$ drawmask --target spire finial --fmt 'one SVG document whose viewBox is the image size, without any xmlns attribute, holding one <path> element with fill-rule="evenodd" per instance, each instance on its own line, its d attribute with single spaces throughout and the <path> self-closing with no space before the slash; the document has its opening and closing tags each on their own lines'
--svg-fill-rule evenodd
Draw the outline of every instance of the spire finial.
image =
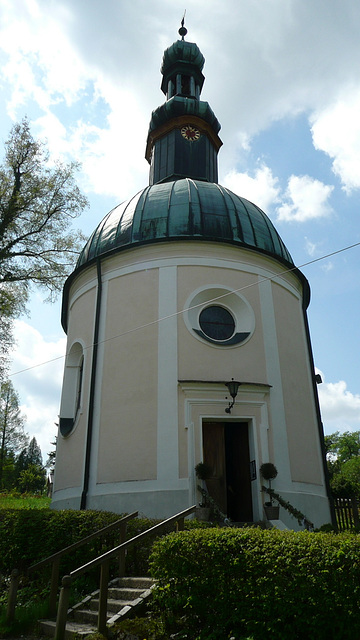
<svg viewBox="0 0 360 640">
<path fill-rule="evenodd" d="M 186 9 L 185 9 L 183 17 L 181 21 L 181 26 L 179 30 L 178 31 L 179 35 L 183 36 L 182 37 L 182 40 L 184 40 L 184 36 L 187 34 L 187 30 L 184 26 L 185 17 L 186 11 Z"/>
</svg>

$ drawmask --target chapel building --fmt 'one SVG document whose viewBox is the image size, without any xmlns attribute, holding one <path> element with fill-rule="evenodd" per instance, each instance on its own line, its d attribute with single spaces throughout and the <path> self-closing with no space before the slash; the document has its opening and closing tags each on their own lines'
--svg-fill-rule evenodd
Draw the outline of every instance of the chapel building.
<svg viewBox="0 0 360 640">
<path fill-rule="evenodd" d="M 179 39 L 165 51 L 161 71 L 165 102 L 152 113 L 146 146 L 146 158 L 150 166 L 150 185 L 109 212 L 91 235 L 64 287 L 62 321 L 68 339 L 60 413 L 52 508 L 97 509 L 123 513 L 136 510 L 148 517 L 165 518 L 201 501 L 195 467 L 202 460 L 211 468 L 207 489 L 222 511 L 235 523 L 264 520 L 264 495 L 259 470 L 262 463 L 272 461 L 279 472 L 271 487 L 318 527 L 331 521 L 321 422 L 306 311 L 310 300 L 309 286 L 267 215 L 257 206 L 218 184 L 217 155 L 222 143 L 219 137 L 220 125 L 209 104 L 201 99 L 204 58 L 197 45 L 185 40 L 186 30 L 182 25 Z M 280 518 L 291 528 L 298 528 L 297 522 L 282 509 Z"/>
</svg>

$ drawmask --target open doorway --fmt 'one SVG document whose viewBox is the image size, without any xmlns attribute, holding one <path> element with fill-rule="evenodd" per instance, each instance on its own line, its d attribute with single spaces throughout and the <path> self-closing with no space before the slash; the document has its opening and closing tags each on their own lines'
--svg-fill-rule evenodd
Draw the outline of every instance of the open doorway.
<svg viewBox="0 0 360 640">
<path fill-rule="evenodd" d="M 203 422 L 202 428 L 203 444 L 203 458 L 205 463 L 209 465 L 212 470 L 212 475 L 206 482 L 209 493 L 224 513 L 235 522 L 253 522 L 250 468 L 248 422 Z"/>
</svg>

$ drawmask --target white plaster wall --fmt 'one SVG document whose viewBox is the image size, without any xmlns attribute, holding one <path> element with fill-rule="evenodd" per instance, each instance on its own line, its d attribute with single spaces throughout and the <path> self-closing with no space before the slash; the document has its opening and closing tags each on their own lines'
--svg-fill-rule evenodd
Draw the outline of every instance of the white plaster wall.
<svg viewBox="0 0 360 640">
<path fill-rule="evenodd" d="M 57 461 L 54 478 L 53 503 L 57 501 L 59 493 L 64 490 L 69 490 L 73 492 L 76 486 L 76 496 L 80 495 L 83 478 L 83 467 L 84 461 L 89 397 L 94 321 L 96 297 L 96 276 L 94 269 L 90 269 L 86 279 L 81 279 L 79 290 L 75 287 L 69 310 L 69 327 L 67 343 L 67 353 L 75 342 L 80 342 L 84 350 L 84 363 L 81 407 L 71 434 L 64 438 L 59 431 L 57 441 Z M 61 405 L 68 405 L 64 395 L 68 392 L 65 385 L 62 392 Z M 60 407 L 60 416 L 62 415 Z"/>
<path fill-rule="evenodd" d="M 226 419 L 227 389 L 222 383 L 232 377 L 248 384 L 241 387 L 230 419 L 249 422 L 250 452 L 259 467 L 262 462 L 273 460 L 280 471 L 273 487 L 295 497 L 312 512 L 318 510 L 324 522 L 330 520 L 323 482 L 314 401 L 312 397 L 311 381 L 301 306 L 301 282 L 293 273 L 282 274 L 282 266 L 269 258 L 250 251 L 214 243 L 180 243 L 156 244 L 122 252 L 102 261 L 103 306 L 101 311 L 93 439 L 88 506 L 122 512 L 137 509 L 151 516 L 164 517 L 193 503 L 196 498 L 194 466 L 202 457 L 201 425 L 203 419 L 216 418 Z M 236 291 L 247 301 L 254 313 L 255 327 L 252 337 L 244 344 L 225 348 L 207 343 L 195 336 L 185 322 L 186 304 L 193 292 L 206 286 L 215 286 Z M 78 429 L 61 445 L 57 473 L 57 505 L 67 504 L 76 499 L 76 486 L 81 485 L 85 430 Z M 92 339 L 95 296 L 89 268 L 72 284 L 70 300 L 69 339 Z M 254 518 L 262 517 L 261 479 L 257 478 L 253 485 Z M 303 407 L 307 423 L 303 431 L 298 408 Z M 87 372 L 85 396 L 88 400 L 89 376 Z M 295 359 L 290 357 L 290 347 L 299 353 Z M 199 381 L 194 387 L 179 381 Z M 305 461 L 309 451 L 311 462 L 309 471 Z M 290 322 L 283 312 L 289 306 Z M 74 468 L 68 476 L 69 459 Z M 297 454 L 301 446 L 301 461 Z"/>
</svg>

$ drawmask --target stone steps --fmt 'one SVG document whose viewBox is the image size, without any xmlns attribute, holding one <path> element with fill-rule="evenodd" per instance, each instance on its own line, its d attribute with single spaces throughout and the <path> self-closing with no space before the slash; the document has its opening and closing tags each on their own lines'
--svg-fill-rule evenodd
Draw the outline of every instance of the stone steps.
<svg viewBox="0 0 360 640">
<path fill-rule="evenodd" d="M 138 615 L 145 606 L 146 602 L 151 595 L 151 591 L 154 585 L 154 580 L 150 578 L 137 578 L 127 577 L 113 580 L 109 583 L 107 614 L 107 622 L 108 626 L 114 625 L 117 621 L 133 615 Z M 65 636 L 66 640 L 72 640 L 76 635 L 84 636 L 97 631 L 97 623 L 99 600 L 99 591 L 97 590 L 69 610 Z M 53 637 L 55 634 L 55 621 L 47 620 L 39 621 L 41 631 L 45 634 Z"/>
</svg>

